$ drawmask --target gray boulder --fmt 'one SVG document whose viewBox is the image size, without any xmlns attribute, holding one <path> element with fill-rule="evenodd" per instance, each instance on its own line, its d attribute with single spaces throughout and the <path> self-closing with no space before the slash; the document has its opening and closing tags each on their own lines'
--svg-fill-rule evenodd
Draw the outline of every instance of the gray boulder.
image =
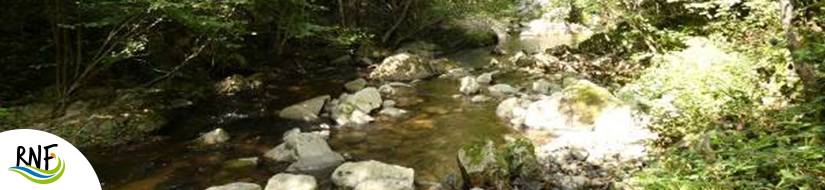
<svg viewBox="0 0 825 190">
<path fill-rule="evenodd" d="M 235 182 L 237 183 L 232 183 L 224 185 L 219 186 L 215 186 L 207 188 L 206 190 L 260 190 L 262 189 L 260 185 L 252 183 L 240 182 Z"/>
<path fill-rule="evenodd" d="M 335 170 L 332 175 L 332 180 L 336 185 L 349 188 L 353 188 L 361 190 L 413 190 L 414 174 L 414 170 L 412 169 L 394 165 L 386 164 L 378 161 L 370 160 L 371 161 L 353 162 L 344 163 Z"/>
<path fill-rule="evenodd" d="M 286 170 L 291 172 L 317 174 L 326 172 L 333 167 L 337 166 L 344 161 L 343 157 L 339 154 L 331 150 L 323 136 L 315 133 L 286 133 L 284 139 L 284 143 L 266 153 L 265 157 L 276 161 L 293 162 Z"/>
<path fill-rule="evenodd" d="M 356 108 L 366 113 L 368 113 L 374 109 L 379 108 L 383 102 L 380 95 L 379 91 L 375 88 L 370 87 L 359 91 L 354 94 L 347 99 L 340 103 L 353 105 Z"/>
<path fill-rule="evenodd" d="M 350 123 L 363 124 L 373 120 L 368 114 L 373 110 L 380 107 L 382 103 L 381 93 L 375 88 L 369 87 L 359 91 L 352 95 L 346 94 L 342 94 L 338 101 L 338 104 L 333 108 L 332 115 L 333 119 L 339 124 L 344 125 Z"/>
<path fill-rule="evenodd" d="M 316 190 L 318 187 L 316 180 L 314 177 L 307 175 L 298 175 L 281 173 L 274 176 L 269 179 L 267 184 L 264 190 Z"/>
<path fill-rule="evenodd" d="M 471 76 L 468 76 L 461 79 L 461 85 L 459 89 L 460 92 L 466 95 L 470 95 L 474 94 L 478 92 L 480 87 L 475 78 Z"/>
<path fill-rule="evenodd" d="M 326 101 L 330 99 L 330 95 L 324 95 L 308 100 L 302 102 L 288 107 L 283 109 L 279 114 L 280 117 L 286 119 L 304 121 L 314 121 L 318 119 L 318 115 L 323 107 Z"/>
</svg>

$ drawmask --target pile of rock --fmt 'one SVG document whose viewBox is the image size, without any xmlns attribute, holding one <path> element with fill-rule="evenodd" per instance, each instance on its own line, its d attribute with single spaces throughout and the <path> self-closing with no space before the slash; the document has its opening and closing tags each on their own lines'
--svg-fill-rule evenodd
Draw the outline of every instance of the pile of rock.
<svg viewBox="0 0 825 190">
<path fill-rule="evenodd" d="M 358 125 L 368 123 L 374 120 L 369 114 L 374 110 L 381 107 L 383 101 L 379 90 L 374 87 L 367 87 L 368 83 L 365 79 L 357 79 L 345 84 L 345 88 L 354 94 L 344 93 L 332 101 L 329 95 L 320 96 L 286 107 L 279 112 L 280 117 L 286 119 L 302 121 L 318 121 L 321 116 L 328 115 L 340 125 L 354 124 Z M 328 112 L 328 114 L 322 114 L 322 110 Z"/>
<path fill-rule="evenodd" d="M 345 93 L 340 95 L 338 99 L 332 101 L 331 104 L 332 109 L 331 112 L 331 117 L 340 125 L 353 124 L 360 125 L 368 123 L 374 120 L 369 114 L 374 110 L 381 107 L 383 101 L 381 95 L 377 89 L 373 87 L 367 87 L 353 94 L 349 94 Z"/>
<path fill-rule="evenodd" d="M 412 85 L 400 82 L 386 82 L 377 88 L 369 86 L 369 82 L 365 79 L 360 78 L 346 83 L 344 87 L 349 93 L 342 93 L 337 99 L 333 99 L 328 95 L 319 96 L 287 107 L 281 110 L 278 115 L 282 118 L 292 120 L 312 122 L 320 121 L 319 118 L 328 117 L 340 126 L 349 125 L 361 125 L 369 123 L 376 120 L 372 114 L 376 113 L 391 118 L 398 118 L 406 115 L 408 111 L 398 107 L 408 107 L 422 102 L 423 100 L 415 95 L 415 90 Z"/>
</svg>

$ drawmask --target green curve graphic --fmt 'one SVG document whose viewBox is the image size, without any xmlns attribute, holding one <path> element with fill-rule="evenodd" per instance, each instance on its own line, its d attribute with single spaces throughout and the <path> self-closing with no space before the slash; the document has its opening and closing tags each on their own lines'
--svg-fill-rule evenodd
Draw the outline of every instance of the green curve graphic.
<svg viewBox="0 0 825 190">
<path fill-rule="evenodd" d="M 55 176 L 51 178 L 41 180 L 37 179 L 35 179 L 17 170 L 11 170 L 10 168 L 10 171 L 13 171 L 23 176 L 29 180 L 35 183 L 42 184 L 48 184 L 52 183 L 56 181 L 62 176 L 65 171 L 65 164 L 63 164 L 61 170 L 60 168 L 60 173 L 59 173 Z M 58 158 L 59 162 L 58 166 L 60 166 L 63 160 Z M 57 169 L 57 167 L 56 166 L 53 170 Z M 48 170 L 51 171 L 53 171 L 52 170 Z"/>
<path fill-rule="evenodd" d="M 60 169 L 62 164 L 62 160 L 58 158 L 58 165 L 54 168 L 50 170 L 44 170 L 28 165 L 24 166 L 26 167 L 37 171 L 42 173 L 49 174 L 54 174 L 61 170 Z"/>
</svg>

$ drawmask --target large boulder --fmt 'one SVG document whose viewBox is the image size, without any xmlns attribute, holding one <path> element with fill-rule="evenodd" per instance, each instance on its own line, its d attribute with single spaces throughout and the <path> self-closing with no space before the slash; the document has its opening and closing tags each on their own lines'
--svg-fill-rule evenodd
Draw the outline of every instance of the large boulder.
<svg viewBox="0 0 825 190">
<path fill-rule="evenodd" d="M 570 130 L 587 129 L 592 129 L 597 118 L 601 115 L 603 110 L 617 105 L 617 99 L 606 89 L 590 82 L 586 80 L 580 80 L 564 89 L 564 91 L 531 103 L 527 108 L 527 113 L 524 118 L 524 124 L 530 129 Z"/>
<path fill-rule="evenodd" d="M 401 53 L 386 58 L 379 66 L 370 73 L 369 78 L 380 80 L 387 80 L 404 81 L 427 78 L 436 74 L 430 68 L 429 59 L 418 55 L 407 53 Z"/>
<path fill-rule="evenodd" d="M 205 190 L 260 190 L 262 189 L 260 185 L 252 183 L 240 182 L 235 182 L 237 183 L 232 183 L 219 186 L 210 187 Z"/>
<path fill-rule="evenodd" d="M 353 162 L 344 163 L 333 172 L 332 177 L 333 182 L 339 186 L 361 190 L 412 190 L 414 181 L 414 170 L 400 166 L 387 164 L 378 161 L 370 160 L 371 161 Z"/>
<path fill-rule="evenodd" d="M 264 190 L 316 190 L 318 187 L 316 180 L 314 177 L 306 175 L 298 175 L 281 173 L 274 176 L 269 179 L 267 184 Z"/>
<path fill-rule="evenodd" d="M 326 101 L 330 99 L 330 95 L 322 95 L 324 96 L 319 96 L 288 107 L 280 111 L 279 115 L 281 118 L 294 120 L 305 121 L 314 121 L 318 119 L 318 115 L 322 109 Z"/>
<path fill-rule="evenodd" d="M 343 125 L 350 123 L 360 124 L 364 124 L 372 120 L 371 119 L 368 114 L 373 110 L 379 108 L 382 103 L 381 93 L 375 87 L 368 87 L 351 95 L 349 94 L 343 94 L 341 95 L 332 111 L 332 116 L 335 121 L 340 124 Z"/>
<path fill-rule="evenodd" d="M 489 141 L 482 146 L 476 146 L 462 149 L 458 151 L 457 159 L 463 180 L 463 186 L 468 188 L 471 187 L 502 187 L 502 183 L 506 177 L 506 170 L 500 162 L 498 152 L 492 141 Z"/>
<path fill-rule="evenodd" d="M 322 174 L 328 172 L 332 168 L 342 163 L 344 159 L 341 155 L 333 151 L 329 146 L 323 136 L 316 133 L 301 133 L 298 129 L 294 129 L 295 132 L 288 132 L 283 139 L 285 142 L 266 153 L 264 157 L 277 161 L 294 162 L 288 166 L 287 171 L 292 172 L 312 174 Z"/>
</svg>

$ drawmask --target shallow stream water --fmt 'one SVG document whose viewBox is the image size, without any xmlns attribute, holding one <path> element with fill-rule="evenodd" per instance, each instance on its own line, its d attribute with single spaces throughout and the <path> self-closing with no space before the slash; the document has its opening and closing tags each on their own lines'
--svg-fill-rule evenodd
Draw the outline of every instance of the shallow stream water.
<svg viewBox="0 0 825 190">
<path fill-rule="evenodd" d="M 281 135 L 286 131 L 296 127 L 307 129 L 313 124 L 285 121 L 276 117 L 276 110 L 313 97 L 327 94 L 337 97 L 343 90 L 342 84 L 356 76 L 331 75 L 324 77 L 299 79 L 267 85 L 266 91 L 257 98 L 220 99 L 207 102 L 176 114 L 173 121 L 153 141 L 130 146 L 84 150 L 102 183 L 103 189 L 120 190 L 159 189 L 184 189 L 201 190 L 211 186 L 241 181 L 257 183 L 263 186 L 270 177 L 283 171 L 287 165 L 265 161 L 263 154 L 280 143 Z M 380 119 L 364 126 L 340 128 L 332 131 L 329 143 L 333 150 L 345 155 L 352 160 L 375 160 L 416 169 L 416 180 L 436 182 L 451 174 L 457 174 L 456 152 L 466 144 L 492 140 L 501 142 L 503 136 L 512 130 L 495 115 L 495 109 L 499 101 L 493 100 L 483 103 L 473 103 L 467 98 L 453 98 L 458 92 L 459 83 L 456 79 L 436 78 L 416 82 L 414 96 L 421 98 L 421 103 L 401 108 L 409 111 L 406 117 L 399 119 Z M 572 43 L 568 34 L 512 37 L 505 40 L 502 45 L 510 54 L 523 49 L 534 52 L 560 44 Z M 464 67 L 479 69 L 488 64 L 493 57 L 490 53 L 491 47 L 459 51 L 445 57 L 458 61 Z M 231 134 L 231 140 L 223 145 L 212 147 L 197 147 L 192 142 L 201 133 L 207 132 L 219 126 Z M 254 168 L 239 171 L 222 167 L 226 161 L 245 157 L 259 157 L 262 163 Z M 519 85 L 527 80 L 517 75 L 506 75 L 495 79 L 500 83 Z M 502 56 L 496 59 L 503 61 L 510 56 Z"/>
</svg>

